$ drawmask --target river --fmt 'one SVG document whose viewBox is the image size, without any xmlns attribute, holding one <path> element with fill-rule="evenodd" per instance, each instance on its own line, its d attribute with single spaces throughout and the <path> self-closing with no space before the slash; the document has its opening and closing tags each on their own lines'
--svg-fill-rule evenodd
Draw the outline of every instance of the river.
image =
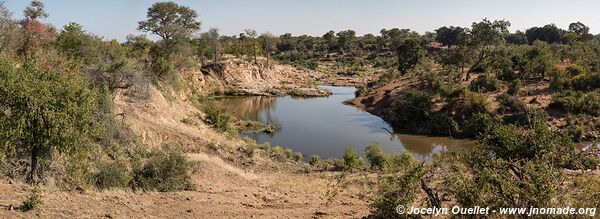
<svg viewBox="0 0 600 219">
<path fill-rule="evenodd" d="M 396 133 L 389 133 L 393 129 L 384 121 L 378 117 L 354 107 L 342 104 L 343 101 L 354 98 L 355 87 L 342 87 L 322 86 L 334 93 L 328 97 L 310 98 L 253 96 L 249 97 L 228 97 L 211 100 L 207 103 L 223 111 L 242 119 L 277 124 L 280 128 L 276 133 L 270 134 L 261 133 L 257 134 L 240 133 L 241 136 L 253 138 L 259 143 L 268 143 L 272 146 L 278 145 L 292 149 L 301 153 L 306 156 L 316 154 L 323 158 L 341 158 L 347 146 L 352 146 L 360 154 L 368 144 L 378 142 L 386 152 L 402 152 L 407 150 L 418 160 L 429 160 L 433 157 L 445 152 L 457 150 L 465 146 L 472 145 L 474 141 L 454 139 L 447 137 L 435 137 Z"/>
</svg>

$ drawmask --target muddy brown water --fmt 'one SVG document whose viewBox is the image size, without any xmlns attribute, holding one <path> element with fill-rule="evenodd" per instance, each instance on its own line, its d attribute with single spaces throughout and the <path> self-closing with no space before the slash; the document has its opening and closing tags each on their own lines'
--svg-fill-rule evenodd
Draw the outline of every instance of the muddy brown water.
<svg viewBox="0 0 600 219">
<path fill-rule="evenodd" d="M 354 98 L 355 87 L 341 87 L 323 86 L 323 88 L 331 90 L 333 95 L 326 97 L 313 98 L 277 97 L 254 96 L 250 97 L 232 97 L 220 98 L 208 101 L 209 104 L 223 111 L 245 120 L 252 120 L 264 123 L 274 123 L 281 128 L 274 134 L 256 134 L 240 133 L 241 136 L 253 138 L 259 143 L 268 143 L 272 146 L 280 145 L 302 153 L 306 157 L 315 153 L 322 158 L 338 158 L 342 157 L 347 147 L 352 146 L 356 152 L 362 153 L 368 144 L 378 142 L 386 152 L 401 152 L 408 150 L 416 158 L 420 160 L 429 160 L 436 156 L 449 151 L 455 151 L 474 144 L 472 140 L 453 139 L 449 137 L 435 137 L 396 133 L 390 133 L 391 126 L 378 117 L 354 107 L 342 104 L 343 101 Z"/>
</svg>

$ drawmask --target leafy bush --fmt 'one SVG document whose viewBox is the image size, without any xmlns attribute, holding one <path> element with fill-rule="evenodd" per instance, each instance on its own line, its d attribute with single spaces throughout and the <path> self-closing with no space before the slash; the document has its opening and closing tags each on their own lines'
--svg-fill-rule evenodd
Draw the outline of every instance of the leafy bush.
<svg viewBox="0 0 600 219">
<path fill-rule="evenodd" d="M 295 154 L 294 152 L 293 159 L 293 160 L 298 162 L 302 161 L 303 157 L 302 153 L 298 152 L 296 152 Z"/>
<path fill-rule="evenodd" d="M 368 89 L 365 87 L 358 87 L 355 91 L 355 97 L 358 97 L 366 95 L 368 93 Z"/>
<path fill-rule="evenodd" d="M 395 104 L 394 114 L 397 121 L 396 124 L 401 124 L 403 128 L 413 130 L 421 126 L 423 122 L 431 119 L 433 105 L 431 96 L 423 91 L 413 89 L 407 91 L 405 97 L 400 99 L 400 101 Z"/>
<path fill-rule="evenodd" d="M 466 123 L 463 132 L 463 134 L 469 137 L 477 137 L 491 128 L 494 128 L 495 125 L 499 123 L 499 121 L 494 117 L 488 113 L 477 113 L 473 115 L 472 115 L 468 121 Z"/>
<path fill-rule="evenodd" d="M 583 177 L 578 177 L 574 179 L 573 188 L 574 191 L 578 191 L 578 195 L 575 201 L 575 206 L 573 207 L 587 208 L 591 207 L 600 208 L 600 178 L 593 176 L 581 176 Z"/>
<path fill-rule="evenodd" d="M 25 200 L 23 201 L 19 207 L 20 210 L 24 212 L 30 211 L 35 209 L 39 207 L 42 203 L 41 196 L 39 193 L 39 190 L 36 188 L 34 188 L 31 192 L 30 196 Z"/>
<path fill-rule="evenodd" d="M 320 158 L 319 155 L 311 155 L 309 159 L 309 164 L 311 165 L 315 165 L 319 163 L 320 162 Z"/>
<path fill-rule="evenodd" d="M 565 90 L 567 91 L 556 92 L 552 97 L 552 101 L 550 105 L 561 109 L 567 113 L 582 114 L 586 114 L 595 116 L 600 115 L 600 97 L 595 93 L 584 93 L 579 91 Z"/>
<path fill-rule="evenodd" d="M 360 159 L 358 155 L 353 149 L 350 145 L 346 150 L 343 157 L 345 170 L 346 169 L 350 170 L 353 169 L 359 169 L 363 164 L 362 160 Z"/>
<path fill-rule="evenodd" d="M 118 187 L 126 187 L 130 181 L 130 177 L 128 173 L 127 167 L 120 163 L 115 162 L 111 163 L 99 163 L 99 170 L 95 177 L 96 186 L 101 189 L 106 189 Z"/>
<path fill-rule="evenodd" d="M 191 165 L 186 159 L 182 153 L 171 150 L 165 152 L 163 151 L 152 153 L 147 162 L 141 167 L 134 170 L 133 175 L 132 184 L 134 189 L 153 190 L 157 190 L 163 192 L 172 191 L 187 190 L 194 189 L 190 179 L 189 173 Z"/>
<path fill-rule="evenodd" d="M 380 144 L 376 143 L 373 143 L 366 146 L 365 151 L 365 156 L 367 160 L 368 160 L 370 164 L 370 168 L 373 170 L 383 170 L 385 167 L 387 160 L 385 152 L 382 150 Z"/>
<path fill-rule="evenodd" d="M 476 79 L 472 81 L 469 87 L 471 91 L 479 92 L 483 93 L 496 91 L 500 89 L 500 82 L 497 78 L 490 76 L 486 74 L 487 75 L 482 75 L 480 76 Z"/>
<path fill-rule="evenodd" d="M 400 205 L 407 206 L 411 206 L 415 200 L 420 189 L 420 181 L 423 177 L 425 173 L 425 169 L 408 154 L 400 154 L 393 157 L 394 168 L 390 168 L 390 171 L 379 181 L 379 185 L 375 194 L 375 200 L 371 203 L 372 213 L 377 218 L 398 218 L 402 216 L 396 213 L 395 208 Z"/>
<path fill-rule="evenodd" d="M 212 125 L 218 130 L 222 132 L 227 132 L 232 131 L 231 125 L 230 124 L 232 120 L 232 117 L 226 114 L 222 113 L 217 109 L 213 107 L 205 107 L 205 110 L 204 110 L 206 114 L 205 121 L 207 124 Z"/>
<path fill-rule="evenodd" d="M 516 79 L 518 80 L 514 80 L 509 84 L 508 88 L 507 93 L 511 95 L 518 95 L 522 87 L 522 83 L 521 80 Z"/>
<path fill-rule="evenodd" d="M 446 175 L 444 185 L 461 206 L 478 206 L 482 205 L 498 207 L 503 206 L 515 206 L 519 207 L 534 206 L 545 206 L 551 204 L 556 197 L 556 192 L 562 181 L 561 169 L 573 161 L 575 149 L 569 139 L 558 133 L 553 131 L 548 127 L 543 119 L 532 119 L 532 128 L 525 130 L 513 125 L 498 125 L 494 128 L 490 129 L 480 137 L 477 146 L 462 154 L 460 158 L 449 167 L 450 173 Z"/>
<path fill-rule="evenodd" d="M 526 111 L 527 109 L 526 105 L 521 101 L 518 97 L 510 95 L 507 93 L 503 93 L 497 97 L 497 102 L 498 100 L 500 107 L 499 105 L 498 111 L 504 113 L 522 113 Z"/>
</svg>

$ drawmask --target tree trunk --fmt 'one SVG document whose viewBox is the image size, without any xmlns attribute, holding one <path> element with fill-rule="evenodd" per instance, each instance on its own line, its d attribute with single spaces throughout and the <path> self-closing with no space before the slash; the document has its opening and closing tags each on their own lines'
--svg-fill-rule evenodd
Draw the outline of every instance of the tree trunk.
<svg viewBox="0 0 600 219">
<path fill-rule="evenodd" d="M 27 179 L 27 182 L 33 184 L 36 182 L 37 173 L 38 157 L 38 147 L 36 146 L 34 146 L 31 152 L 31 169 L 29 173 L 29 175 Z"/>
<path fill-rule="evenodd" d="M 254 63 L 257 64 L 258 64 L 257 59 L 257 54 L 256 47 L 253 43 L 253 49 L 254 59 Z"/>
</svg>

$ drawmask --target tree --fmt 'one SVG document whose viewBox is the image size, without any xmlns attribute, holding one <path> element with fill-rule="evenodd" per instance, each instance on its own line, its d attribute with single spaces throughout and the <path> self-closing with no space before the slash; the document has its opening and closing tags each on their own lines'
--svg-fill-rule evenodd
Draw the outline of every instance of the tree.
<svg viewBox="0 0 600 219">
<path fill-rule="evenodd" d="M 576 23 L 571 23 L 569 26 L 569 32 L 575 33 L 577 37 L 577 39 L 581 41 L 585 41 L 593 39 L 593 35 L 589 33 L 589 27 L 580 22 L 574 22 Z"/>
<path fill-rule="evenodd" d="M 402 76 L 409 70 L 415 67 L 416 65 L 421 59 L 424 55 L 424 51 L 421 45 L 421 38 L 409 38 L 402 41 L 398 44 L 397 48 L 398 70 Z"/>
<path fill-rule="evenodd" d="M 559 28 L 554 24 L 549 24 L 542 27 L 533 27 L 529 29 L 526 30 L 525 34 L 527 37 L 528 42 L 531 44 L 535 42 L 537 40 L 543 41 L 549 43 L 557 43 L 561 42 L 563 35 L 565 31 Z"/>
<path fill-rule="evenodd" d="M 322 38 L 324 39 L 327 50 L 334 50 L 337 46 L 338 45 L 336 35 L 334 31 L 328 31 L 330 32 L 325 33 Z"/>
<path fill-rule="evenodd" d="M 510 44 L 521 45 L 527 44 L 528 43 L 526 35 L 521 31 L 517 30 L 515 33 L 511 33 L 506 36 L 506 42 Z"/>
<path fill-rule="evenodd" d="M 170 46 L 177 40 L 182 39 L 187 39 L 192 34 L 200 29 L 200 22 L 196 21 L 197 16 L 197 12 L 188 7 L 180 6 L 173 2 L 158 2 L 160 3 L 155 3 L 148 9 L 147 16 L 147 20 L 138 22 L 138 30 L 146 32 L 150 32 L 157 35 L 163 39 L 165 45 Z"/>
<path fill-rule="evenodd" d="M 470 80 L 470 73 L 474 72 L 491 54 L 494 48 L 501 45 L 505 42 L 505 37 L 508 33 L 508 27 L 510 26 L 510 22 L 503 20 L 496 20 L 492 22 L 486 19 L 482 20 L 484 21 L 478 22 L 474 22 L 472 25 L 467 43 L 467 44 L 475 57 L 473 58 L 474 62 L 470 69 L 467 71 L 466 80 Z"/>
<path fill-rule="evenodd" d="M 38 20 L 48 17 L 48 14 L 44 10 L 44 5 L 41 1 L 33 0 L 28 7 L 24 10 L 24 14 L 25 18 L 21 23 L 24 30 L 25 36 L 24 42 L 20 52 L 25 55 L 39 46 L 47 42 L 49 35 L 48 27 L 44 24 Z"/>
<path fill-rule="evenodd" d="M 63 29 L 57 38 L 55 44 L 61 54 L 73 60 L 79 61 L 83 64 L 90 64 L 96 60 L 94 59 L 98 56 L 98 52 L 96 45 L 101 43 L 101 39 L 86 33 L 81 25 L 72 22 L 64 26 Z"/>
<path fill-rule="evenodd" d="M 345 30 L 347 31 L 343 31 L 336 33 L 337 37 L 338 49 L 343 53 L 348 51 L 352 51 L 354 46 L 353 45 L 354 41 L 356 38 L 356 32 L 352 30 Z"/>
<path fill-rule="evenodd" d="M 267 66 L 270 66 L 270 59 L 271 51 L 275 49 L 274 48 L 276 45 L 276 38 L 273 34 L 266 32 L 268 33 L 265 33 L 261 34 L 259 38 L 261 39 L 264 53 L 267 59 Z"/>
<path fill-rule="evenodd" d="M 249 39 L 251 49 L 253 56 L 255 65 L 256 64 L 258 64 L 257 59 L 257 47 L 259 46 L 257 41 L 256 40 L 256 39 L 258 36 L 257 32 L 255 30 L 251 29 L 245 29 L 244 31 L 247 36 Z"/>
<path fill-rule="evenodd" d="M 451 48 L 452 46 L 459 45 L 460 41 L 460 39 L 465 33 L 466 35 L 466 31 L 464 28 L 460 27 L 456 27 L 452 26 L 448 27 L 444 26 L 436 30 L 437 35 L 436 37 L 436 41 L 441 43 Z"/>
<path fill-rule="evenodd" d="M 88 88 L 85 82 L 76 73 L 59 71 L 54 68 L 46 70 L 40 69 L 32 63 L 27 63 L 22 67 L 15 69 L 3 60 L 0 65 L 0 113 L 0 150 L 10 157 L 17 155 L 24 155 L 31 158 L 31 168 L 27 178 L 29 182 L 36 182 L 39 160 L 49 159 L 55 151 L 69 155 L 73 155 L 86 150 L 93 136 L 97 137 L 101 130 L 99 120 L 99 109 L 96 92 Z"/>
<path fill-rule="evenodd" d="M 0 2 L 0 53 L 3 53 L 5 51 L 15 49 L 19 44 L 21 40 L 22 36 L 19 35 L 21 31 L 19 30 L 18 25 L 12 18 L 12 13 L 4 6 L 4 2 Z"/>
<path fill-rule="evenodd" d="M 220 38 L 219 29 L 215 28 L 211 28 L 206 32 L 202 34 L 202 38 L 206 40 L 210 46 L 213 52 L 213 64 L 217 65 L 220 57 L 221 49 Z"/>
</svg>

